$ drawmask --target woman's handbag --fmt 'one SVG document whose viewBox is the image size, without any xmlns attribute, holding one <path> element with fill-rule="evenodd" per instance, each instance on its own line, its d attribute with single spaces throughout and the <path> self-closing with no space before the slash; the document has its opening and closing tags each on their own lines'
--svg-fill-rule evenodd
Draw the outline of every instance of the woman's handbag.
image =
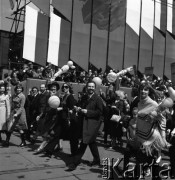
<svg viewBox="0 0 175 180">
<path fill-rule="evenodd" d="M 119 115 L 113 114 L 110 120 L 114 122 L 119 122 L 121 120 L 121 116 L 119 111 Z"/>
</svg>

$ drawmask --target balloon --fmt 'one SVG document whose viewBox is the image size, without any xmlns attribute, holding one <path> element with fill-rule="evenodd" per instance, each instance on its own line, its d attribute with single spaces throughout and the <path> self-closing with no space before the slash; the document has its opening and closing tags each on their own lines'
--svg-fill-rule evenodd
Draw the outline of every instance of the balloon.
<svg viewBox="0 0 175 180">
<path fill-rule="evenodd" d="M 58 97 L 54 95 L 55 96 L 51 96 L 48 101 L 49 106 L 54 109 L 58 108 L 60 104 L 60 100 L 59 97 Z"/>
<path fill-rule="evenodd" d="M 68 71 L 69 70 L 69 66 L 67 65 L 65 65 L 61 68 L 62 72 L 63 73 L 64 73 Z"/>
<path fill-rule="evenodd" d="M 92 81 L 93 81 L 97 84 L 95 85 L 101 85 L 102 84 L 102 80 L 98 77 L 94 77 Z"/>
<path fill-rule="evenodd" d="M 73 66 L 73 62 L 72 61 L 68 61 L 67 64 L 69 67 Z"/>
<path fill-rule="evenodd" d="M 168 87 L 168 91 L 170 96 L 173 101 L 175 101 L 175 91 L 172 87 Z"/>
<path fill-rule="evenodd" d="M 73 65 L 69 68 L 74 69 L 75 69 L 75 66 Z"/>
<path fill-rule="evenodd" d="M 111 83 L 115 82 L 117 78 L 117 74 L 113 72 L 110 72 L 107 76 L 107 80 Z"/>
<path fill-rule="evenodd" d="M 0 80 L 0 84 L 4 84 L 4 81 L 2 80 Z"/>
<path fill-rule="evenodd" d="M 52 77 L 51 81 L 54 81 L 56 77 L 60 76 L 62 73 L 62 69 L 59 69 L 58 72 L 55 73 L 53 79 Z"/>
<path fill-rule="evenodd" d="M 165 108 L 169 108 L 173 106 L 173 104 L 174 104 L 172 99 L 170 98 L 166 98 L 166 100 L 165 98 L 159 106 L 160 111 L 161 109 L 164 110 Z"/>
</svg>

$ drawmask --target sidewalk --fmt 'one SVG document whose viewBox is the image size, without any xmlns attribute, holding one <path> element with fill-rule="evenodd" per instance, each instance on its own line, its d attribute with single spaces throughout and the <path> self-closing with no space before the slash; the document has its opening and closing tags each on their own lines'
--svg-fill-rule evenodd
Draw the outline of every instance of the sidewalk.
<svg viewBox="0 0 175 180">
<path fill-rule="evenodd" d="M 6 148 L 0 147 L 0 180 L 40 180 L 85 180 L 95 180 L 102 179 L 102 175 L 103 171 L 102 168 L 96 167 L 90 167 L 86 164 L 82 164 L 74 171 L 70 172 L 64 171 L 67 169 L 66 165 L 70 160 L 68 155 L 70 152 L 69 145 L 69 141 L 63 141 L 63 153 L 57 153 L 56 156 L 51 158 L 45 157 L 44 158 L 42 154 L 38 155 L 33 155 L 35 149 L 38 147 L 39 143 L 32 145 L 28 144 L 28 146 L 23 148 L 17 147 L 20 143 L 20 138 L 15 135 L 12 135 L 10 148 Z M 118 158 L 122 157 L 122 153 L 117 152 L 112 149 L 105 149 L 101 143 L 100 138 L 99 139 L 99 150 L 101 158 Z M 92 156 L 90 151 L 88 147 L 83 158 L 84 161 L 93 161 Z M 3 140 L 6 137 L 2 136 Z"/>
</svg>

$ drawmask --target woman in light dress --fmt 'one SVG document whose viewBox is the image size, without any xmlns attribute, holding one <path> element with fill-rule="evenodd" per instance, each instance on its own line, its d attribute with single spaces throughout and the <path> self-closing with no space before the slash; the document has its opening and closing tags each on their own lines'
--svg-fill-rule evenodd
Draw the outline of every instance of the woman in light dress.
<svg viewBox="0 0 175 180">
<path fill-rule="evenodd" d="M 1 133 L 6 133 L 7 131 L 7 119 L 9 118 L 10 114 L 10 104 L 9 95 L 6 95 L 6 89 L 4 84 L 1 84 L 0 87 L 0 142 L 2 142 Z"/>
</svg>

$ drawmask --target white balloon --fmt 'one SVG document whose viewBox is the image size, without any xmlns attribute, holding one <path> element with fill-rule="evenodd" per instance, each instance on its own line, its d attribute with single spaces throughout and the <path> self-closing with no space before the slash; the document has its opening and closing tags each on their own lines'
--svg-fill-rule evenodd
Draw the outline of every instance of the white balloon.
<svg viewBox="0 0 175 180">
<path fill-rule="evenodd" d="M 172 87 L 168 87 L 168 91 L 170 96 L 173 101 L 175 101 L 175 91 Z"/>
<path fill-rule="evenodd" d="M 56 80 L 54 79 L 62 74 L 62 69 L 59 69 L 58 72 L 55 73 L 53 79 L 54 80 Z"/>
<path fill-rule="evenodd" d="M 65 65 L 61 68 L 62 72 L 63 73 L 64 73 L 68 71 L 69 70 L 69 66 L 67 65 Z"/>
<path fill-rule="evenodd" d="M 97 84 L 95 85 L 101 85 L 102 84 L 102 80 L 98 77 L 94 77 L 92 81 L 93 81 Z"/>
<path fill-rule="evenodd" d="M 73 65 L 69 68 L 74 69 L 75 69 L 75 66 Z"/>
<path fill-rule="evenodd" d="M 113 72 L 110 72 L 107 76 L 107 80 L 111 83 L 115 82 L 117 78 L 117 74 Z"/>
<path fill-rule="evenodd" d="M 54 95 L 55 96 L 51 96 L 48 100 L 48 103 L 50 107 L 54 109 L 58 108 L 60 104 L 60 100 L 59 97 L 58 97 Z"/>
<path fill-rule="evenodd" d="M 68 61 L 67 64 L 69 67 L 73 66 L 73 62 L 72 61 Z"/>
</svg>

